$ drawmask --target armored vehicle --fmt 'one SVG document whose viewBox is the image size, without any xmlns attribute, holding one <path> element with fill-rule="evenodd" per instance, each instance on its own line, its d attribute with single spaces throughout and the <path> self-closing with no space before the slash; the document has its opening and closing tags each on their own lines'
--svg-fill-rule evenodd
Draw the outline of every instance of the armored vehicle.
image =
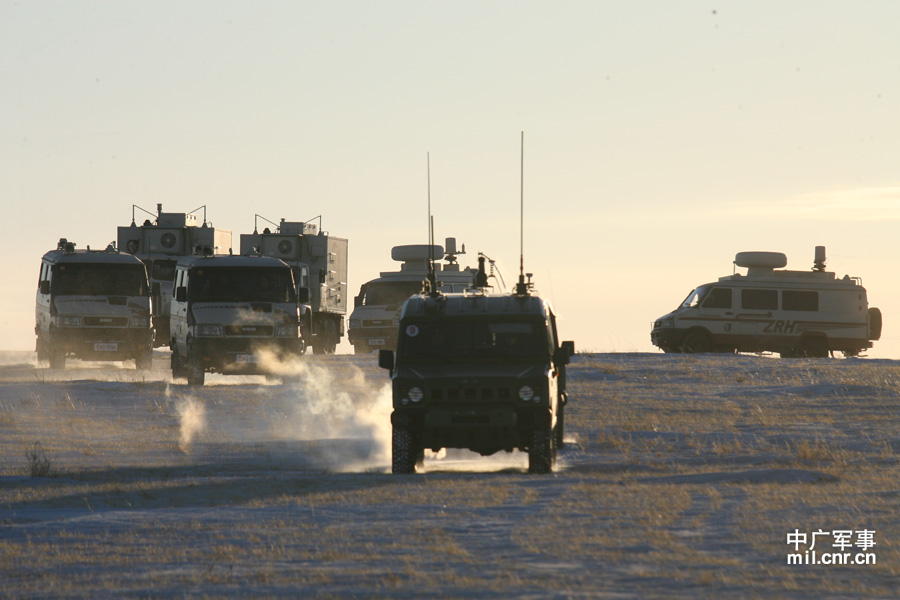
<svg viewBox="0 0 900 600">
<path fill-rule="evenodd" d="M 517 449 L 528 452 L 529 472 L 546 473 L 552 469 L 558 448 L 562 445 L 566 400 L 566 366 L 574 352 L 574 342 L 558 342 L 556 318 L 550 304 L 533 293 L 529 286 L 520 282 L 514 294 L 492 294 L 475 287 L 461 293 L 429 293 L 412 296 L 404 303 L 399 323 L 397 352 L 381 350 L 378 364 L 391 372 L 393 392 L 392 435 L 392 473 L 411 473 L 422 466 L 425 449 L 463 448 L 485 455 Z"/>
<path fill-rule="evenodd" d="M 847 276 L 840 278 L 825 269 L 825 248 L 820 246 L 816 248 L 814 265 L 811 271 L 781 270 L 787 263 L 786 255 L 774 252 L 743 252 L 736 254 L 735 267 L 748 268 L 745 275 L 737 273 L 700 286 L 693 290 L 678 308 L 654 321 L 651 333 L 652 343 L 666 352 L 778 352 L 783 357 L 825 357 L 838 350 L 846 356 L 856 356 L 880 338 L 882 325 L 881 311 L 868 306 L 867 293 L 859 278 Z"/>
<path fill-rule="evenodd" d="M 145 265 L 134 256 L 118 252 L 113 242 L 104 251 L 76 250 L 75 245 L 64 238 L 59 240 L 57 249 L 46 253 L 42 258 L 36 297 L 36 348 L 39 361 L 49 361 L 51 368 L 64 369 L 67 356 L 88 360 L 135 360 L 136 368 L 149 369 L 152 361 L 151 296 Z"/>
<path fill-rule="evenodd" d="M 301 333 L 306 344 L 312 347 L 314 353 L 333 353 L 344 334 L 344 317 L 347 307 L 348 240 L 331 236 L 321 230 L 321 217 L 319 227 L 309 222 L 291 222 L 281 219 L 274 232 L 266 227 L 261 234 L 255 225 L 253 234 L 240 234 L 240 253 L 245 256 L 255 254 L 276 258 L 286 262 L 293 270 L 301 312 Z"/>
<path fill-rule="evenodd" d="M 461 269 L 456 257 L 465 253 L 465 245 L 458 253 L 455 238 L 446 238 L 446 247 L 430 244 L 394 246 L 391 253 L 392 259 L 402 263 L 399 271 L 380 273 L 380 277 L 367 282 L 361 286 L 359 294 L 355 299 L 355 307 L 350 316 L 348 337 L 356 353 L 367 353 L 375 349 L 396 349 L 398 320 L 403 303 L 411 296 L 421 292 L 428 273 L 430 260 L 443 257 L 445 264 L 434 264 L 438 290 L 442 292 L 461 292 L 473 284 L 476 270 L 471 268 Z"/>
<path fill-rule="evenodd" d="M 290 266 L 280 260 L 266 257 L 208 256 L 181 258 L 176 265 L 175 288 L 171 308 L 171 365 L 173 378 L 187 378 L 190 385 L 204 385 L 205 372 L 266 374 L 270 371 L 266 361 L 267 356 L 277 360 L 303 354 L 303 341 L 299 334 L 298 308 L 293 277 Z"/>
<path fill-rule="evenodd" d="M 217 253 L 227 254 L 232 251 L 232 231 L 214 227 L 206 220 L 205 205 L 189 213 L 175 213 L 163 212 L 162 204 L 158 204 L 156 215 L 133 204 L 131 225 L 118 227 L 118 248 L 140 258 L 146 265 L 154 297 L 153 325 L 155 332 L 154 346 L 167 346 L 171 338 L 169 330 L 169 317 L 176 263 L 180 257 L 192 256 L 198 247 L 210 247 Z M 135 208 L 155 218 L 146 220 L 139 227 L 135 220 Z M 204 212 L 203 222 L 199 225 L 196 213 L 202 208 Z"/>
</svg>

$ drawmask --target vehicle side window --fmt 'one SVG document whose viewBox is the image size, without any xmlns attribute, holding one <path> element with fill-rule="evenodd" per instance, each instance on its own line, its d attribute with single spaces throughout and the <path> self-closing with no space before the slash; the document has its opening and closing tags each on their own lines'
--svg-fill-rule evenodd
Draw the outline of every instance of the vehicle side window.
<svg viewBox="0 0 900 600">
<path fill-rule="evenodd" d="M 732 292 L 731 288 L 713 288 L 703 303 L 704 308 L 728 309 L 732 308 Z"/>
<path fill-rule="evenodd" d="M 818 311 L 819 307 L 818 298 L 818 292 L 814 291 L 800 291 L 786 290 L 782 292 L 782 307 L 784 310 L 805 311 Z"/>
<path fill-rule="evenodd" d="M 778 294 L 777 290 L 743 289 L 741 292 L 741 304 L 743 309 L 760 310 L 777 310 L 778 304 Z"/>
</svg>

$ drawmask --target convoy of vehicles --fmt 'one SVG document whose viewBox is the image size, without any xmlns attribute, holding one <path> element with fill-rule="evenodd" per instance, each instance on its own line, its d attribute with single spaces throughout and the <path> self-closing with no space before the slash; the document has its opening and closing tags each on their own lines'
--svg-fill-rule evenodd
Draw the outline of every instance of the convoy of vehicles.
<svg viewBox="0 0 900 600">
<path fill-rule="evenodd" d="M 574 352 L 574 342 L 558 342 L 556 318 L 548 302 L 536 295 L 528 284 L 520 283 L 514 294 L 493 294 L 474 286 L 459 294 L 436 291 L 414 295 L 405 301 L 399 321 L 397 351 L 381 350 L 378 364 L 391 372 L 393 395 L 392 473 L 411 473 L 422 466 L 425 449 L 464 448 L 485 455 L 517 449 L 528 452 L 529 472 L 546 473 L 552 469 L 558 448 L 562 446 L 566 400 L 566 365 Z"/>
<path fill-rule="evenodd" d="M 405 245 L 392 247 L 391 258 L 402 263 L 398 271 L 381 272 L 380 277 L 369 281 L 362 285 L 349 320 L 348 337 L 357 354 L 370 352 L 374 349 L 396 349 L 398 320 L 403 303 L 412 295 L 420 293 L 429 271 L 429 261 L 444 258 L 444 264 L 435 263 L 434 267 L 438 290 L 442 292 L 461 292 L 473 284 L 476 270 L 471 268 L 461 269 L 456 257 L 465 253 L 465 247 L 457 251 L 455 238 L 447 238 L 445 242 L 446 248 L 439 245 Z"/>
<path fill-rule="evenodd" d="M 211 247 L 215 253 L 228 254 L 232 249 L 232 231 L 214 227 L 206 221 L 205 205 L 189 213 L 163 213 L 162 204 L 157 204 L 157 215 L 136 206 L 132 205 L 132 221 L 130 226 L 119 226 L 117 234 L 118 248 L 141 259 L 146 265 L 151 285 L 154 290 L 154 305 L 153 326 L 155 333 L 154 347 L 167 346 L 171 337 L 169 330 L 169 316 L 176 262 L 180 257 L 191 256 L 197 247 Z M 135 208 L 152 216 L 154 220 L 146 219 L 140 227 L 135 222 Z M 199 225 L 196 212 L 204 209 L 203 223 Z"/>
<path fill-rule="evenodd" d="M 744 252 L 736 254 L 735 265 L 747 269 L 746 275 L 734 274 L 700 286 L 693 290 L 679 307 L 655 321 L 651 334 L 652 343 L 666 352 L 777 352 L 783 357 L 825 357 L 838 350 L 847 356 L 856 356 L 880 338 L 882 325 L 881 311 L 868 306 L 866 290 L 859 279 L 847 276 L 840 278 L 825 270 L 825 249 L 818 246 L 812 271 L 780 270 L 788 264 L 784 254 L 771 252 Z"/>
<path fill-rule="evenodd" d="M 336 238 L 321 230 L 321 220 L 319 227 L 309 222 L 291 222 L 281 219 L 274 232 L 267 228 L 260 233 L 255 225 L 253 234 L 240 234 L 240 255 L 258 254 L 281 259 L 293 268 L 297 294 L 301 307 L 301 333 L 307 345 L 317 354 L 333 354 L 344 333 L 344 316 L 347 311 L 348 241 L 342 238 Z"/>
<path fill-rule="evenodd" d="M 138 369 L 150 368 L 152 359 L 151 297 L 146 268 L 140 260 L 131 255 L 118 252 L 113 243 L 101 251 L 75 249 L 75 244 L 63 238 L 59 240 L 57 249 L 48 252 L 42 257 L 36 296 L 36 350 L 39 361 L 48 361 L 51 368 L 64 369 L 68 356 L 88 360 L 134 360 Z"/>
<path fill-rule="evenodd" d="M 271 362 L 301 355 L 304 349 L 299 332 L 299 317 L 295 286 L 291 267 L 281 260 L 265 257 L 216 256 L 210 255 L 181 258 L 176 265 L 174 294 L 171 305 L 171 365 L 173 378 L 186 378 L 191 385 L 203 385 L 206 372 L 230 374 L 272 374 Z"/>
</svg>

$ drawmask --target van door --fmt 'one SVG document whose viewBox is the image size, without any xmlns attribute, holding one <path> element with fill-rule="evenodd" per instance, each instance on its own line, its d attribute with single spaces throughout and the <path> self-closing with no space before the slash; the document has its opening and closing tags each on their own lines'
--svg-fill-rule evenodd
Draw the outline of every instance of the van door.
<svg viewBox="0 0 900 600">
<path fill-rule="evenodd" d="M 185 342 L 187 335 L 187 313 L 188 309 L 187 294 L 187 271 L 184 269 L 177 269 L 173 289 L 172 297 L 170 303 L 170 334 L 176 343 L 180 345 L 179 350 L 182 353 L 186 351 Z M 184 297 L 179 298 L 179 289 L 183 289 Z"/>
<path fill-rule="evenodd" d="M 713 336 L 713 343 L 717 345 L 729 343 L 728 339 L 732 332 L 734 313 L 733 307 L 734 301 L 732 288 L 721 286 L 713 286 L 709 291 L 700 301 L 697 307 L 696 324 L 701 326 L 708 330 Z"/>
</svg>

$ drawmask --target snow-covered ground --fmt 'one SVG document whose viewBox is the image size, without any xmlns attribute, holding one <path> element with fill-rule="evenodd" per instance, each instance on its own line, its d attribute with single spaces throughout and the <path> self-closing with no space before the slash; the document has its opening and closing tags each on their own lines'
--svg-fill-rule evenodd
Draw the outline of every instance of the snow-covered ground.
<svg viewBox="0 0 900 600">
<path fill-rule="evenodd" d="M 71 362 L 67 371 L 53 371 L 36 364 L 31 353 L 0 353 L 0 597 L 301 597 L 658 598 L 681 597 L 896 598 L 900 569 L 900 453 L 900 362 L 888 360 L 787 360 L 750 356 L 678 356 L 658 354 L 578 355 L 571 366 L 566 448 L 553 475 L 528 476 L 526 457 L 517 453 L 486 458 L 455 451 L 426 459 L 426 475 L 390 476 L 390 394 L 387 376 L 370 356 L 305 357 L 284 381 L 253 377 L 210 376 L 202 389 L 171 382 L 166 352 L 156 352 L 153 371 L 137 372 L 132 365 Z M 850 539 L 852 552 L 873 555 L 875 565 L 788 565 L 788 554 L 831 553 L 842 539 Z M 806 535 L 806 544 L 787 544 L 790 533 Z"/>
</svg>

